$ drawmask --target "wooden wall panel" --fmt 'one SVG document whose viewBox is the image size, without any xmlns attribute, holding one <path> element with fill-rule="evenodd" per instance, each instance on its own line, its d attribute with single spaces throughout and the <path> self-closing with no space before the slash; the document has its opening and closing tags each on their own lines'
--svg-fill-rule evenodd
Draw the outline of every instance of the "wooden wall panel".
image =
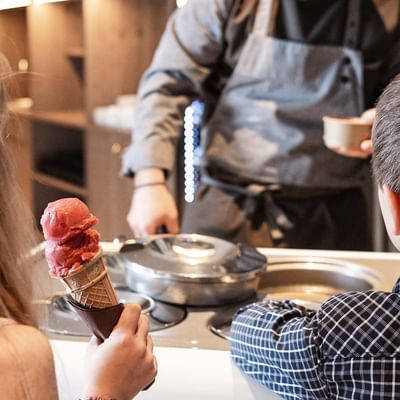
<svg viewBox="0 0 400 400">
<path fill-rule="evenodd" d="M 86 49 L 87 108 L 90 112 L 93 107 L 113 103 L 118 95 L 136 92 L 139 79 L 151 60 L 155 48 L 164 29 L 168 17 L 173 7 L 171 1 L 161 0 L 104 0 L 100 2 L 96 0 L 84 0 L 84 34 Z"/>
<path fill-rule="evenodd" d="M 131 179 L 120 176 L 121 164 L 121 158 L 123 150 L 130 142 L 130 135 L 110 129 L 91 126 L 87 130 L 87 145 L 90 150 L 87 154 L 89 189 L 89 205 L 92 212 L 100 219 L 100 223 L 96 227 L 104 240 L 111 240 L 121 235 L 131 237 L 132 233 L 126 221 L 126 217 L 129 209 L 133 185 Z"/>
<path fill-rule="evenodd" d="M 31 71 L 35 74 L 32 78 L 31 93 L 34 103 L 34 110 L 49 111 L 64 109 L 75 109 L 83 107 L 83 94 L 84 90 L 81 78 L 68 54 L 72 49 L 83 48 L 82 5 L 80 1 L 64 2 L 35 5 L 28 8 L 28 33 L 31 57 Z"/>
<path fill-rule="evenodd" d="M 20 58 L 29 58 L 31 75 L 23 95 L 30 94 L 34 102 L 33 110 L 26 113 L 21 128 L 22 136 L 10 138 L 10 146 L 19 169 L 19 179 L 28 199 L 31 199 L 35 215 L 39 216 L 47 202 L 66 195 L 81 195 L 101 221 L 99 227 L 104 239 L 111 239 L 121 234 L 128 236 L 132 234 L 126 222 L 132 191 L 132 180 L 119 177 L 122 149 L 130 143 L 130 135 L 117 130 L 99 128 L 84 122 L 79 124 L 83 139 L 77 144 L 85 154 L 85 187 L 73 187 L 51 175 L 32 173 L 33 164 L 44 151 L 55 154 L 62 147 L 68 150 L 76 141 L 74 135 L 66 135 L 69 118 L 59 118 L 64 114 L 69 115 L 68 110 L 80 109 L 90 115 L 94 106 L 112 104 L 118 95 L 136 92 L 141 75 L 149 64 L 169 16 L 175 6 L 175 0 L 72 0 L 64 2 L 44 4 L 21 9 L 0 12 L 0 46 L 7 53 L 15 67 Z"/>
<path fill-rule="evenodd" d="M 18 72 L 18 64 L 20 59 L 29 59 L 27 40 L 26 15 L 26 8 L 20 8 L 3 11 L 0 15 L 0 47 L 1 51 L 7 58 L 14 72 Z M 28 77 L 19 75 L 9 87 L 10 94 L 13 98 L 18 97 L 25 97 L 29 95 L 28 82 Z"/>
</svg>

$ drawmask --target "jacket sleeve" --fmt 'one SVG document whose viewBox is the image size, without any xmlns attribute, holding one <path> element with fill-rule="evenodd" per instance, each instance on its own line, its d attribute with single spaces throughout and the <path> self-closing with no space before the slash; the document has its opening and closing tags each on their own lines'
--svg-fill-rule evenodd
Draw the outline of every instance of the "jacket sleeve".
<svg viewBox="0 0 400 400">
<path fill-rule="evenodd" d="M 231 353 L 234 361 L 244 372 L 275 392 L 288 399 L 300 398 L 305 399 L 318 399 L 329 398 L 326 392 L 324 383 L 320 378 L 319 364 L 320 360 L 319 350 L 320 340 L 318 334 L 317 318 L 315 313 L 290 301 L 279 302 L 270 300 L 248 306 L 239 311 L 234 318 L 231 329 Z"/>
<path fill-rule="evenodd" d="M 122 174 L 132 177 L 136 171 L 149 167 L 158 167 L 168 172 L 172 169 L 175 157 L 175 148 L 183 123 L 183 115 L 185 107 L 194 99 L 202 97 L 202 86 L 223 51 L 224 41 L 223 37 L 224 27 L 234 0 L 189 0 L 187 5 L 175 11 L 170 18 L 150 66 L 141 79 L 138 92 L 138 101 L 135 113 L 135 120 L 131 145 L 124 154 Z"/>
</svg>

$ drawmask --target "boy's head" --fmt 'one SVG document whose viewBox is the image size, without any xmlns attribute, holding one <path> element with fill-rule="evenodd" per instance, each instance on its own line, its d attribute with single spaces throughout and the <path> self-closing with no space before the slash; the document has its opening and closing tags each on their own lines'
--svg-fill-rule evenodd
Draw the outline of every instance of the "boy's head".
<svg viewBox="0 0 400 400">
<path fill-rule="evenodd" d="M 379 189 L 379 200 L 387 231 L 394 245 L 400 250 L 400 73 L 390 83 L 380 97 L 376 109 L 376 115 L 374 123 L 372 135 L 373 149 L 373 170 Z"/>
</svg>

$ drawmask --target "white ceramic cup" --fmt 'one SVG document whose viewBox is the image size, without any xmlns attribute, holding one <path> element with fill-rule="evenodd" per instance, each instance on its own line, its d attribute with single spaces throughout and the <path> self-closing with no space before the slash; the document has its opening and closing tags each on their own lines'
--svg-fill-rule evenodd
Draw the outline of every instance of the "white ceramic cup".
<svg viewBox="0 0 400 400">
<path fill-rule="evenodd" d="M 358 117 L 347 117 L 323 116 L 324 130 L 323 138 L 325 145 L 329 148 L 341 148 L 349 150 L 360 150 L 360 146 L 361 142 L 371 137 L 371 124 Z"/>
</svg>

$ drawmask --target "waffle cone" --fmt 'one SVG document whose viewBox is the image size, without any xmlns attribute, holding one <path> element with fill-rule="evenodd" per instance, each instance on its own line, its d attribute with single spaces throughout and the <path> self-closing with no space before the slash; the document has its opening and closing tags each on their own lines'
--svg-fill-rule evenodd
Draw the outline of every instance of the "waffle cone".
<svg viewBox="0 0 400 400">
<path fill-rule="evenodd" d="M 101 251 L 91 260 L 61 279 L 70 292 L 71 297 L 79 304 L 83 307 L 101 309 L 110 307 L 118 304 L 118 300 L 110 279 L 107 270 Z"/>
</svg>

